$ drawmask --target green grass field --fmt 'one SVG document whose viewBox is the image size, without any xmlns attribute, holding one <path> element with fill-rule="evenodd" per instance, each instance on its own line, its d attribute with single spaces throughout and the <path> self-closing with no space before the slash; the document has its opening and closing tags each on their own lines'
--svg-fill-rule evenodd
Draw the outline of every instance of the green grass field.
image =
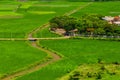
<svg viewBox="0 0 120 80">
<path fill-rule="evenodd" d="M 120 62 L 120 56 L 119 52 L 120 42 L 114 41 L 109 41 L 82 39 L 67 39 L 63 40 L 40 40 L 39 44 L 50 50 L 52 50 L 63 56 L 63 58 L 59 61 L 55 63 L 49 65 L 45 67 L 40 70 L 20 77 L 15 80 L 58 80 L 62 77 L 69 73 L 79 66 L 85 64 L 95 64 L 99 61 L 97 60 L 100 59 L 106 63 L 108 64 L 114 62 Z M 89 2 L 36 2 L 38 1 L 32 2 L 23 2 L 25 3 L 19 2 L 6 2 L 2 1 L 4 2 L 0 2 L 0 38 L 25 38 L 28 33 L 37 28 L 48 22 L 51 18 L 55 16 L 62 15 L 74 9 L 84 5 L 88 3 Z M 23 41 L 0 41 L 0 77 L 6 74 L 10 73 L 26 68 L 32 64 L 33 64 L 40 61 L 47 56 L 47 54 L 29 45 L 28 44 L 27 42 Z M 114 15 L 119 15 L 120 11 L 119 2 L 95 2 L 90 5 L 84 8 L 73 14 L 71 15 L 77 17 L 78 17 L 84 14 L 89 13 L 107 15 L 107 16 Z M 58 37 L 60 36 L 50 32 L 49 27 L 42 30 L 41 30 L 34 34 L 34 37 L 42 38 L 53 37 Z M 120 80 L 115 77 L 107 78 L 105 79 L 114 80 Z M 21 7 L 16 10 L 16 9 L 20 3 Z"/>
<path fill-rule="evenodd" d="M 42 60 L 43 58 L 47 56 L 47 54 L 35 48 L 28 45 L 27 42 L 23 41 L 0 41 L 0 76 L 10 73 L 11 73 L 26 67 L 27 69 L 27 65 L 28 66 Z"/>
<path fill-rule="evenodd" d="M 19 4 L 20 4 L 22 3 L 17 2 L 10 2 L 6 3 L 8 2 L 3 2 L 1 3 L 0 11 L 1 9 L 0 16 L 0 38 L 21 38 L 26 37 L 27 33 L 28 33 L 34 29 L 39 27 L 45 23 L 46 23 L 54 16 L 61 15 L 79 6 L 77 4 L 76 2 L 72 7 L 72 3 L 70 3 L 71 5 L 69 6 L 69 2 L 65 2 L 63 5 L 63 2 L 59 3 L 58 2 L 54 3 L 53 2 L 49 4 L 49 3 L 44 2 L 38 3 L 39 2 L 35 3 L 31 2 L 27 3 L 23 3 L 21 4 L 23 5 L 19 8 L 14 12 L 14 11 Z M 45 57 L 46 55 L 45 53 L 38 50 L 29 46 L 26 42 L 20 41 L 1 41 L 0 44 L 1 45 L 0 48 L 1 51 L 0 52 L 1 57 L 0 58 L 1 63 L 0 70 L 0 76 L 20 70 L 25 67 L 27 68 L 29 65 L 34 64 L 34 63 L 39 61 Z M 43 32 L 47 33 L 46 37 L 49 36 L 58 36 L 50 32 L 45 29 Z M 38 5 L 43 5 L 48 7 L 43 7 Z M 82 3 L 80 4 L 84 4 L 86 3 Z M 53 7 L 50 7 L 51 6 Z M 19 17 L 20 16 L 22 17 Z M 7 59 L 4 59 L 5 58 Z M 3 63 L 5 64 L 2 64 Z M 9 66 L 11 67 L 8 67 Z"/>
<path fill-rule="evenodd" d="M 72 5 L 72 3 L 75 4 L 72 2 L 63 2 L 65 3 L 61 2 L 62 3 L 55 2 L 57 3 L 51 2 L 52 3 L 44 2 L 39 2 L 35 3 L 31 2 L 32 3 L 28 2 L 30 3 L 25 3 L 19 8 L 18 8 L 16 12 L 10 11 L 2 11 L 0 14 L 3 17 L 1 18 L 0 19 L 0 23 L 3 23 L 1 24 L 0 25 L 0 37 L 7 37 L 5 38 L 13 37 L 17 37 L 15 38 L 21 37 L 25 37 L 25 35 L 34 29 L 38 28 L 39 27 L 50 20 L 53 16 L 61 15 L 69 11 L 74 9 L 74 8 L 78 7 L 79 2 L 76 2 L 75 5 Z M 80 3 L 81 5 L 86 3 L 82 2 L 84 3 Z M 18 5 L 21 3 L 15 3 Z M 16 15 L 18 16 L 16 20 Z M 43 5 L 44 6 L 39 6 L 39 5 Z M 20 16 L 22 15 L 22 17 L 18 17 Z M 11 17 L 9 16 L 10 14 L 11 16 Z M 6 34 L 11 34 L 9 35 Z M 9 5 L 8 3 L 7 5 Z M 6 7 L 5 9 L 7 9 Z M 47 7 L 44 7 L 45 6 Z M 53 7 L 50 7 L 51 6 Z M 69 7 L 66 7 L 67 6 Z M 2 10 L 2 7 L 1 8 Z"/>
<path fill-rule="evenodd" d="M 85 8 L 84 8 L 77 12 L 72 15 L 78 17 L 76 16 L 80 16 L 84 14 L 92 14 L 90 13 L 95 14 L 100 14 L 106 16 L 115 16 L 120 15 L 120 9 L 119 2 L 94 2 L 94 3 L 90 5 Z"/>
<path fill-rule="evenodd" d="M 88 40 L 82 39 L 84 40 L 75 39 L 72 39 L 68 40 L 44 40 L 40 41 L 40 45 L 41 44 L 46 47 L 55 51 L 64 56 L 62 60 L 48 66 L 39 71 L 29 74 L 18 79 L 16 80 L 56 80 L 56 79 L 61 77 L 72 70 L 78 66 L 82 64 L 95 63 L 99 62 L 98 61 L 98 59 L 102 59 L 106 63 L 117 62 L 115 61 L 120 62 L 120 58 L 119 49 L 120 43 L 118 42 L 112 41 L 106 41 L 92 40 Z M 108 80 L 112 80 L 114 79 L 110 79 Z"/>
</svg>

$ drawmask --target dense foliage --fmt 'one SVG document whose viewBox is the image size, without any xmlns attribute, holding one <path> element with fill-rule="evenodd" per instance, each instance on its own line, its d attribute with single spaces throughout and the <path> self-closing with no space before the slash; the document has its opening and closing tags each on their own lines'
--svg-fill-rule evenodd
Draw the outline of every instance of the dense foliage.
<svg viewBox="0 0 120 80">
<path fill-rule="evenodd" d="M 72 71 L 71 70 L 71 74 L 70 72 L 66 77 L 66 75 L 62 78 L 59 80 L 83 80 L 81 79 L 90 80 L 111 80 L 118 79 L 118 77 L 120 74 L 119 75 L 120 71 L 120 68 L 119 70 L 120 66 L 120 65 L 115 63 L 116 64 L 106 64 L 104 63 L 100 64 L 102 63 L 98 63 L 96 64 L 85 64 L 81 65 L 76 69 Z"/>
<path fill-rule="evenodd" d="M 120 26 L 119 26 L 115 24 L 110 24 L 106 21 L 105 21 L 101 18 L 104 16 L 93 14 L 87 14 L 85 15 L 84 15 L 78 18 L 73 17 L 69 16 L 61 16 L 55 17 L 52 19 L 50 21 L 51 28 L 62 28 L 66 30 L 66 33 L 70 33 L 71 30 L 75 30 L 76 28 L 78 30 L 78 34 L 91 35 L 93 36 L 98 35 L 103 35 L 112 36 L 116 36 L 120 35 Z"/>
</svg>

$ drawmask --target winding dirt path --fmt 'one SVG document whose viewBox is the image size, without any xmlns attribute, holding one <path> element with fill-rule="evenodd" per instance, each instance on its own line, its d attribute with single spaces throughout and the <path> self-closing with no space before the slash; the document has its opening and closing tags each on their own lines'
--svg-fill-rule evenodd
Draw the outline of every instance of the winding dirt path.
<svg viewBox="0 0 120 80">
<path fill-rule="evenodd" d="M 30 45 L 42 51 L 47 53 L 49 55 L 53 57 L 49 60 L 44 62 L 45 63 L 40 63 L 31 67 L 28 69 L 27 69 L 17 72 L 10 74 L 0 79 L 1 80 L 11 80 L 24 75 L 30 73 L 37 71 L 46 66 L 50 64 L 55 63 L 55 62 L 60 60 L 62 58 L 60 56 L 52 52 L 41 47 L 37 44 L 37 41 L 34 41 L 33 43 L 32 41 Z M 39 40 L 46 39 L 67 39 L 71 37 L 65 37 L 51 38 L 35 38 L 34 39 L 33 34 L 45 28 L 49 27 L 49 23 L 47 23 L 42 26 L 32 31 L 28 34 L 28 38 L 26 39 L 18 39 L 19 40 L 24 40 L 35 39 Z M 70 15 L 74 13 L 83 8 L 84 8 L 92 3 L 93 2 L 91 2 L 87 4 L 79 7 L 71 11 L 64 14 L 65 15 Z M 0 37 L 0 40 L 10 40 L 12 39 L 3 39 L 5 38 L 1 39 Z M 17 40 L 17 39 L 13 39 L 13 40 Z"/>
<path fill-rule="evenodd" d="M 40 50 L 44 52 L 53 57 L 53 58 L 49 60 L 44 62 L 45 63 L 40 63 L 36 65 L 35 65 L 32 67 L 31 67 L 28 69 L 14 73 L 4 77 L 1 79 L 0 80 L 12 80 L 13 79 L 24 75 L 27 74 L 37 71 L 46 66 L 57 61 L 61 59 L 61 57 L 59 55 L 55 54 L 54 53 L 50 51 L 40 47 L 41 46 L 38 46 L 36 42 L 31 42 L 31 45 Z M 46 58 L 47 60 L 47 57 Z"/>
</svg>

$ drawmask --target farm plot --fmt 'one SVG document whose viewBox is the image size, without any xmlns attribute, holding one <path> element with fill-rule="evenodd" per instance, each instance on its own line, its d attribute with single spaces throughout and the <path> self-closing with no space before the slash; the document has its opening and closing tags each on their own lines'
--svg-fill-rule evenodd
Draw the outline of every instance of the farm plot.
<svg viewBox="0 0 120 80">
<path fill-rule="evenodd" d="M 10 38 L 10 37 L 25 37 L 26 34 L 32 30 L 40 26 L 40 25 L 44 24 L 46 22 L 51 18 L 51 16 L 54 16 L 50 14 L 51 15 L 47 14 L 47 15 L 43 14 L 41 15 L 30 14 L 23 11 L 19 9 L 18 12 L 21 12 L 22 11 L 22 13 L 13 13 L 13 12 L 6 12 L 7 14 L 6 15 L 4 14 L 5 20 L 2 15 L 2 18 L 0 19 L 0 23 L 2 23 L 2 24 L 0 24 L 0 37 L 2 37 L 2 38 Z M 21 18 L 18 18 L 18 19 L 14 18 L 15 16 L 19 14 L 22 14 L 22 16 L 25 16 Z M 9 15 L 12 14 L 13 18 L 11 17 L 11 18 L 9 18 L 10 16 Z M 1 12 L 1 15 L 2 13 L 5 13 L 5 12 Z M 10 13 L 8 16 L 8 13 Z M 41 20 L 41 19 L 43 19 Z M 43 20 L 44 19 L 44 20 Z"/>
<path fill-rule="evenodd" d="M 94 2 L 94 3 L 90 5 L 83 9 L 82 9 L 74 14 L 72 15 L 75 16 L 79 16 L 84 14 L 88 14 L 87 13 L 89 14 L 91 13 L 95 14 L 99 14 L 107 16 L 115 16 L 120 15 L 120 9 L 119 2 Z"/>
<path fill-rule="evenodd" d="M 69 39 L 67 40 L 43 40 L 39 42 L 43 45 L 41 46 L 43 46 L 53 50 L 64 56 L 62 60 L 57 62 L 57 63 L 52 64 L 44 68 L 39 71 L 26 75 L 17 79 L 18 80 L 54 80 L 58 79 L 64 75 L 68 73 L 72 70 L 78 66 L 87 63 L 85 64 L 91 63 L 91 64 L 99 62 L 98 61 L 98 59 L 100 59 L 105 62 L 108 63 L 116 62 L 120 62 L 120 56 L 119 52 L 120 52 L 119 48 L 120 44 L 119 42 L 112 41 L 106 41 L 92 40 L 80 39 L 82 40 L 76 39 Z M 113 79 L 108 79 L 111 80 Z"/>
<path fill-rule="evenodd" d="M 16 8 L 17 10 L 18 4 L 16 3 L 15 5 L 14 3 L 12 4 L 8 3 L 10 4 L 4 4 L 6 3 L 2 4 L 0 2 L 0 19 L 3 18 L 11 18 L 22 17 L 22 14 L 18 13 L 15 12 Z"/>
<path fill-rule="evenodd" d="M 23 6 L 22 6 L 17 10 L 17 14 L 22 14 L 23 17 L 21 18 L 22 17 L 15 19 L 17 18 L 10 18 L 5 17 L 5 19 L 0 18 L 0 23 L 3 23 L 1 24 L 0 25 L 0 37 L 9 38 L 17 37 L 16 38 L 20 37 L 22 38 L 26 36 L 26 34 L 27 34 L 31 31 L 39 27 L 50 20 L 53 16 L 61 15 L 69 11 L 74 9 L 75 8 L 79 6 L 70 5 L 70 7 L 55 7 L 57 6 L 50 8 L 52 7 L 46 6 L 48 7 L 37 6 L 35 5 L 51 5 L 49 4 L 54 5 L 52 4 L 56 5 L 54 4 L 56 3 L 52 2 L 50 4 L 46 2 L 43 4 L 43 2 L 38 2 L 40 3 L 31 3 L 23 4 Z M 72 3 L 65 2 L 64 5 L 68 5 L 69 3 L 72 4 Z M 60 6 L 64 4 L 60 3 L 62 4 L 59 3 L 55 4 Z M 11 13 L 14 15 L 16 14 Z M 40 35 L 36 36 L 39 37 L 39 36 Z M 80 3 L 83 4 L 85 3 Z M 2 10 L 2 12 L 1 15 L 3 12 Z M 76 4 L 78 4 L 77 2 Z"/>
<path fill-rule="evenodd" d="M 26 68 L 31 65 L 37 62 L 40 62 L 43 58 L 47 56 L 47 54 L 37 49 L 30 46 L 28 46 L 27 42 L 23 41 L 0 41 L 0 77 L 6 74 L 7 74 L 20 70 L 24 68 Z"/>
<path fill-rule="evenodd" d="M 3 5 L 0 4 L 0 11 L 3 11 L 1 10 L 6 11 L 10 11 L 14 10 L 17 6 L 18 5 L 11 5 L 13 4 L 9 5 L 11 4 L 7 5 L 9 4 L 5 5 L 7 4 Z"/>
</svg>

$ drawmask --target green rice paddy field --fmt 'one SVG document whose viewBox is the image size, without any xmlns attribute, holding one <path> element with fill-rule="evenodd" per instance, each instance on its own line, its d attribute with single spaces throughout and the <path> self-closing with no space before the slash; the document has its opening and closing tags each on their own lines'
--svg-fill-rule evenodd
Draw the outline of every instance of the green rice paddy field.
<svg viewBox="0 0 120 80">
<path fill-rule="evenodd" d="M 24 41 L 0 41 L 0 77 L 6 74 L 14 72 L 19 70 L 23 68 L 28 68 L 26 67 L 37 62 L 41 62 L 39 61 L 42 60 L 45 56 L 46 58 L 47 54 L 31 46 L 28 46 L 28 43 Z"/>
<path fill-rule="evenodd" d="M 105 62 L 105 63 L 110 64 L 114 62 L 120 62 L 120 52 L 119 48 L 120 46 L 120 42 L 118 41 L 105 41 L 99 40 L 79 39 L 66 39 L 64 40 L 41 40 L 40 39 L 39 44 L 45 47 L 46 49 L 54 51 L 58 54 L 63 56 L 62 59 L 41 69 L 38 71 L 19 77 L 15 80 L 58 80 L 62 77 L 69 73 L 79 66 L 85 64 L 95 64 L 99 61 L 97 60 L 100 59 Z M 28 2 L 24 3 L 18 2 L 0 2 L 0 38 L 22 38 L 26 37 L 28 33 L 37 28 L 48 22 L 51 18 L 58 15 L 62 15 L 74 9 L 84 5 L 88 3 L 89 2 Z M 47 56 L 47 54 L 29 45 L 28 46 L 28 42 L 22 41 L 0 41 L 0 77 L 6 74 L 10 73 L 26 68 L 31 65 L 41 61 L 41 60 Z M 95 2 L 85 7 L 80 10 L 72 15 L 72 16 L 79 17 L 84 14 L 89 13 L 100 14 L 109 16 L 110 15 L 119 15 L 120 11 L 119 2 Z M 35 35 L 35 37 L 46 37 L 44 38 L 51 37 L 59 37 L 59 36 L 49 31 L 49 28 L 45 28 L 42 30 L 38 31 Z M 120 76 L 119 74 L 117 77 L 103 79 L 106 80 L 119 80 Z"/>
<path fill-rule="evenodd" d="M 25 3 L 15 2 L 0 2 L 0 38 L 21 38 L 26 37 L 27 34 L 31 31 L 39 27 L 45 23 L 47 23 L 49 19 L 50 19 L 54 16 L 58 15 L 62 15 L 67 12 L 70 11 L 75 8 L 79 6 L 78 3 L 75 3 L 75 5 L 72 5 L 72 3 L 69 4 L 69 2 L 60 2 L 62 3 L 55 2 L 51 3 L 43 2 L 29 2 Z M 35 62 L 40 62 L 41 60 L 47 56 L 47 54 L 32 47 L 27 44 L 26 42 L 22 41 L 0 41 L 0 56 L 1 54 L 0 61 L 1 61 L 0 64 L 1 64 L 0 69 L 0 77 L 7 74 L 18 71 L 19 70 L 26 68 L 31 65 L 37 63 Z M 21 3 L 22 5 L 17 10 L 17 8 Z M 80 3 L 81 5 L 86 3 L 82 2 L 84 3 Z"/>
<path fill-rule="evenodd" d="M 76 39 L 69 39 L 67 40 L 44 40 L 40 41 L 40 44 L 48 48 L 56 51 L 64 56 L 63 59 L 42 69 L 42 70 L 35 72 L 32 73 L 22 77 L 16 80 L 54 80 L 58 79 L 75 68 L 78 66 L 86 63 L 87 64 L 91 63 L 90 64 L 94 63 L 94 64 L 98 62 L 98 59 L 100 59 L 104 61 L 105 63 L 120 62 L 120 56 L 119 52 L 120 52 L 119 48 L 120 46 L 120 42 L 112 41 L 113 42 L 109 41 L 92 40 L 80 39 L 82 40 Z M 112 80 L 114 79 L 110 79 L 108 80 Z M 118 80 L 117 78 L 116 80 Z"/>
<path fill-rule="evenodd" d="M 120 15 L 120 9 L 119 2 L 94 2 L 94 3 L 88 6 L 83 9 L 82 9 L 77 12 L 73 14 L 72 15 L 77 17 L 82 15 L 83 14 L 100 14 L 104 16 L 115 16 Z"/>
<path fill-rule="evenodd" d="M 62 15 L 67 12 L 73 10 L 73 9 L 79 7 L 77 6 L 85 4 L 84 2 L 82 3 L 76 2 L 73 6 L 71 1 L 71 3 L 69 2 L 59 2 L 61 3 L 55 2 L 50 2 L 52 3 L 44 2 L 31 2 L 26 3 L 13 3 L 13 6 L 12 3 L 10 4 L 5 3 L 1 5 L 3 7 L 0 7 L 0 36 L 2 38 L 16 37 L 17 38 L 24 37 L 31 31 L 39 27 L 49 21 L 53 16 Z M 20 4 L 21 4 L 21 7 L 17 8 Z"/>
</svg>

